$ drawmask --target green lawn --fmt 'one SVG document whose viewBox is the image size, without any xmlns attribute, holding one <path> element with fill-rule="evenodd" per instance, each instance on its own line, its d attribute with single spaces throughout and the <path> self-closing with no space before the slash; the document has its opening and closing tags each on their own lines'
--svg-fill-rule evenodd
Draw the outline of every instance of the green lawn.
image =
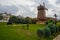
<svg viewBox="0 0 60 40">
<path fill-rule="evenodd" d="M 25 27 L 23 30 L 23 25 L 27 26 L 25 25 L 27 24 L 22 24 L 16 25 L 16 24 L 8 26 L 7 27 L 6 23 L 0 23 L 0 40 L 38 40 L 38 37 L 36 33 L 37 29 L 43 29 L 47 26 L 46 25 L 40 24 L 29 24 L 30 26 L 29 25 L 29 30 Z M 54 36 L 52 36 L 48 38 L 42 38 L 42 40 L 53 40 Z"/>
</svg>

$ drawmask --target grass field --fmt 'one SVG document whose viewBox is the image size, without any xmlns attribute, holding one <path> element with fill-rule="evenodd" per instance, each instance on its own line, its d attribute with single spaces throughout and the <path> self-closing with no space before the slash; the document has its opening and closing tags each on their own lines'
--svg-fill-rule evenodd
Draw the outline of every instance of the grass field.
<svg viewBox="0 0 60 40">
<path fill-rule="evenodd" d="M 27 26 L 25 25 L 27 24 L 22 24 L 16 25 L 16 24 L 8 26 L 7 27 L 6 23 L 0 23 L 0 40 L 38 40 L 38 37 L 36 33 L 37 29 L 43 29 L 47 26 L 46 25 L 40 24 L 29 24 L 29 30 L 25 27 L 23 30 L 23 25 Z M 52 36 L 48 38 L 42 38 L 42 40 L 53 40 L 54 36 Z"/>
</svg>

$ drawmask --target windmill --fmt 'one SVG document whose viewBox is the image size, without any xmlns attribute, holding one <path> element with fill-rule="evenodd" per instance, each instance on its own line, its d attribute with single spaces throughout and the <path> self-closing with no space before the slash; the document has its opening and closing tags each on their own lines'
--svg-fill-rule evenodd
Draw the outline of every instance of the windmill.
<svg viewBox="0 0 60 40">
<path fill-rule="evenodd" d="M 45 7 L 45 5 L 44 1 L 42 6 L 41 3 L 39 7 L 38 5 L 38 12 L 37 19 L 43 21 L 46 19 L 46 14 L 45 10 L 49 10 Z"/>
</svg>

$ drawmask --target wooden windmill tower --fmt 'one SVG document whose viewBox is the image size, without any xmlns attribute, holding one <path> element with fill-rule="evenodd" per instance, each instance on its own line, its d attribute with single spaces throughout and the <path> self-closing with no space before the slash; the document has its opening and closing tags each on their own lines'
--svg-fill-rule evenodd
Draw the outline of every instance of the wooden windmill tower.
<svg viewBox="0 0 60 40">
<path fill-rule="evenodd" d="M 49 10 L 45 7 L 45 5 L 44 1 L 42 6 L 41 3 L 39 7 L 38 5 L 38 12 L 37 19 L 41 21 L 45 21 L 46 17 L 46 13 L 45 10 Z"/>
</svg>

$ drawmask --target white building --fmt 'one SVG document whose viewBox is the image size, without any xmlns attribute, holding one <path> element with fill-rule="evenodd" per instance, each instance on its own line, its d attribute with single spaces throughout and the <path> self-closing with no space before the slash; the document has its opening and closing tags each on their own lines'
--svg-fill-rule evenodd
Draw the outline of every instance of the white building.
<svg viewBox="0 0 60 40">
<path fill-rule="evenodd" d="M 2 15 L 2 20 L 0 20 L 0 22 L 8 22 L 9 18 L 13 15 L 7 13 L 7 12 L 3 13 L 0 13 L 1 17 Z"/>
</svg>

